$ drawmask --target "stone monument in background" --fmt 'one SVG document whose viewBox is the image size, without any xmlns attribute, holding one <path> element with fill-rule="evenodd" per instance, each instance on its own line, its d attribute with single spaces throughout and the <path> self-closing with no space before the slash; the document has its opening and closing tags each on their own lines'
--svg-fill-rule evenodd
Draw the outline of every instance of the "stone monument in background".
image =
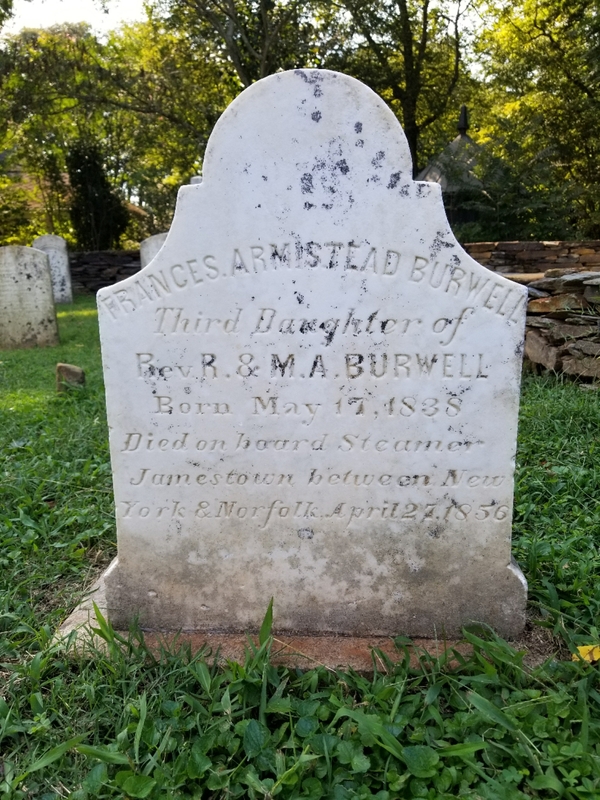
<svg viewBox="0 0 600 800">
<path fill-rule="evenodd" d="M 409 149 L 400 124 L 382 100 L 362 83 L 334 71 L 301 70 L 268 76 L 243 92 L 218 121 L 207 146 L 202 183 L 182 187 L 168 239 L 148 269 L 98 294 L 118 532 L 118 562 L 106 576 L 108 613 L 117 628 L 138 616 L 143 627 L 161 630 L 256 630 L 273 595 L 275 630 L 312 634 L 452 636 L 469 622 L 489 623 L 504 635 L 518 634 L 525 622 L 526 582 L 510 555 L 513 482 L 526 290 L 477 264 L 457 243 L 446 220 L 439 185 L 413 181 Z"/>
<path fill-rule="evenodd" d="M 167 237 L 167 233 L 160 233 L 147 238 L 140 243 L 140 260 L 142 269 L 150 263 L 161 249 Z"/>
<path fill-rule="evenodd" d="M 59 344 L 59 340 L 48 257 L 45 253 L 33 248 L 18 246 L 0 247 L 0 349 L 14 349 L 41 346 L 51 346 Z"/>
<path fill-rule="evenodd" d="M 49 262 L 54 300 L 56 304 L 72 303 L 73 299 L 70 270 L 66 241 L 60 236 L 48 234 L 36 238 L 33 243 L 33 247 L 47 254 Z"/>
</svg>

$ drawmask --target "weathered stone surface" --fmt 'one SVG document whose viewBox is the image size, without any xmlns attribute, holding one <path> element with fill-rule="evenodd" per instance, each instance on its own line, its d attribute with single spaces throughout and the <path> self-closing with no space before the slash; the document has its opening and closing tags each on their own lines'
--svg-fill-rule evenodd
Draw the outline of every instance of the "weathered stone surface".
<svg viewBox="0 0 600 800">
<path fill-rule="evenodd" d="M 592 357 L 564 357 L 562 363 L 562 371 L 567 374 L 571 374 L 581 377 L 588 377 L 600 379 L 600 359 Z"/>
<path fill-rule="evenodd" d="M 588 337 L 598 333 L 598 328 L 593 326 L 574 325 L 560 322 L 553 320 L 549 320 L 550 323 L 547 327 L 547 335 L 552 344 L 559 344 L 574 340 Z"/>
<path fill-rule="evenodd" d="M 406 139 L 394 115 L 372 91 L 355 80 L 333 72 L 303 70 L 271 76 L 245 90 L 219 119 L 206 150 L 203 184 L 181 187 L 172 228 L 160 253 L 140 274 L 98 293 L 117 515 L 119 564 L 106 581 L 110 620 L 118 627 L 138 614 L 143 625 L 156 629 L 244 631 L 257 628 L 273 595 L 275 630 L 306 633 L 452 635 L 470 620 L 489 623 L 508 636 L 523 627 L 526 585 L 510 551 L 514 463 L 526 289 L 483 268 L 463 251 L 448 226 L 438 185 L 414 182 Z"/>
<path fill-rule="evenodd" d="M 151 262 L 160 250 L 166 240 L 168 233 L 160 233 L 147 238 L 140 245 L 140 255 L 141 267 L 143 268 Z"/>
<path fill-rule="evenodd" d="M 572 274 L 576 273 L 579 270 L 575 267 L 565 267 L 563 268 L 553 268 L 549 269 L 544 273 L 544 277 L 548 278 L 552 278 L 559 277 L 563 275 Z"/>
<path fill-rule="evenodd" d="M 598 342 L 584 340 L 571 343 L 567 345 L 568 352 L 574 355 L 585 355 L 595 357 L 600 357 L 600 343 Z"/>
<path fill-rule="evenodd" d="M 544 273 L 500 273 L 506 278 L 519 283 L 527 285 L 531 285 L 534 281 L 542 279 L 544 277 Z"/>
<path fill-rule="evenodd" d="M 549 277 L 545 276 L 531 282 L 528 287 L 549 293 L 553 293 L 561 284 L 561 277 Z"/>
<path fill-rule="evenodd" d="M 18 246 L 0 247 L 0 348 L 11 349 L 57 345 L 59 341 L 48 258 L 46 254 L 36 249 Z"/>
<path fill-rule="evenodd" d="M 600 327 L 600 317 L 593 314 L 588 310 L 585 315 L 569 317 L 567 316 L 564 320 L 565 323 L 571 325 L 583 325 L 581 326 L 595 325 Z M 529 325 L 529 319 L 528 322 Z"/>
<path fill-rule="evenodd" d="M 63 392 L 67 390 L 71 387 L 81 386 L 85 385 L 85 373 L 83 369 L 75 365 L 63 363 L 57 363 L 56 368 L 56 386 L 57 392 Z"/>
<path fill-rule="evenodd" d="M 535 314 L 555 314 L 558 312 L 562 314 L 578 310 L 582 310 L 588 307 L 587 301 L 580 295 L 569 293 L 570 294 L 552 295 L 547 297 L 530 300 L 527 306 L 528 313 Z"/>
<path fill-rule="evenodd" d="M 49 262 L 54 300 L 55 303 L 73 303 L 73 297 L 68 253 L 66 241 L 60 236 L 48 234 L 36 238 L 33 243 L 33 247 L 47 254 Z"/>
<path fill-rule="evenodd" d="M 535 331 L 528 330 L 526 334 L 525 350 L 525 354 L 532 362 L 543 365 L 547 369 L 555 371 L 559 370 L 561 366 L 561 359 L 558 349 L 549 345 L 544 337 Z"/>
<path fill-rule="evenodd" d="M 530 299 L 535 299 L 549 296 L 548 293 L 537 289 L 530 286 L 528 286 L 528 295 Z"/>
<path fill-rule="evenodd" d="M 584 292 L 584 297 L 587 302 L 591 303 L 595 306 L 600 305 L 600 284 L 591 284 L 586 286 Z"/>
<path fill-rule="evenodd" d="M 553 277 L 545 277 L 531 283 L 529 287 L 556 294 L 566 293 L 579 290 L 583 290 L 585 284 L 592 279 L 598 278 L 597 273 L 586 271 L 582 271 Z"/>
</svg>

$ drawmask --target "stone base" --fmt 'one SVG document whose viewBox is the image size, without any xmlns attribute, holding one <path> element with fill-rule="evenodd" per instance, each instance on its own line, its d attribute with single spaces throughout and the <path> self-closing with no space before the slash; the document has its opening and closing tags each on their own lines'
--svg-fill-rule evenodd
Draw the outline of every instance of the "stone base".
<svg viewBox="0 0 600 800">
<path fill-rule="evenodd" d="M 375 665 L 379 671 L 386 671 L 385 661 L 374 650 L 379 650 L 393 661 L 400 661 L 404 654 L 396 648 L 392 638 L 379 636 L 365 637 L 337 636 L 333 635 L 309 636 L 283 634 L 273 636 L 272 663 L 287 667 L 308 669 L 322 665 L 328 669 L 351 668 L 359 672 L 372 672 Z M 144 638 L 151 650 L 158 651 L 163 647 L 168 649 L 188 644 L 194 654 L 206 645 L 208 659 L 218 658 L 220 662 L 231 661 L 243 662 L 249 645 L 247 634 L 214 632 L 188 632 L 144 631 Z M 92 627 L 97 627 L 93 603 L 97 606 L 103 615 L 107 614 L 105 578 L 116 566 L 116 558 L 57 631 L 56 640 L 75 634 L 73 649 L 81 655 L 92 654 L 93 648 L 103 650 L 105 641 L 92 632 Z M 469 644 L 455 640 L 417 639 L 412 639 L 409 649 L 412 667 L 417 666 L 420 657 L 426 653 L 435 658 L 452 649 L 466 656 L 472 650 Z M 123 636 L 127 637 L 127 632 L 117 631 Z M 252 640 L 257 642 L 257 637 L 253 635 Z"/>
</svg>

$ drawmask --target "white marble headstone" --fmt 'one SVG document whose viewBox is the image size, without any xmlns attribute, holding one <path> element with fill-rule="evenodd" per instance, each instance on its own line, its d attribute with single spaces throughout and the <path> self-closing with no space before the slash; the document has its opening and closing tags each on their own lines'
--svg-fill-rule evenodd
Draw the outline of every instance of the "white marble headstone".
<svg viewBox="0 0 600 800">
<path fill-rule="evenodd" d="M 36 237 L 33 243 L 33 247 L 46 253 L 49 261 L 54 299 L 55 303 L 72 303 L 73 299 L 69 260 L 66 241 L 62 237 L 51 234 Z"/>
<path fill-rule="evenodd" d="M 219 120 L 207 145 L 202 184 L 182 187 L 168 239 L 149 269 L 98 293 L 118 531 L 118 564 L 107 579 L 109 615 L 116 626 L 135 617 L 152 629 L 256 630 L 273 595 L 277 630 L 310 633 L 444 635 L 472 621 L 488 623 L 505 635 L 523 628 L 527 584 L 511 557 L 513 477 L 526 290 L 477 264 L 457 243 L 447 223 L 439 186 L 413 181 L 408 146 L 400 125 L 382 100 L 360 82 L 335 72 L 304 70 L 273 75 L 244 90 Z"/>
<path fill-rule="evenodd" d="M 168 233 L 160 233 L 147 238 L 140 243 L 140 260 L 142 269 L 148 265 L 154 258 L 160 250 L 166 240 Z"/>
<path fill-rule="evenodd" d="M 0 349 L 15 349 L 60 344 L 53 298 L 49 264 L 47 255 L 37 249 L 19 246 L 0 247 Z"/>
</svg>

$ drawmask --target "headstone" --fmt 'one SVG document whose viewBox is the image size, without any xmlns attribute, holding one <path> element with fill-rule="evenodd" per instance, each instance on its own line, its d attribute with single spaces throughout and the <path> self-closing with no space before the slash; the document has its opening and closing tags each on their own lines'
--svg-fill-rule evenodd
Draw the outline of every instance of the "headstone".
<svg viewBox="0 0 600 800">
<path fill-rule="evenodd" d="M 84 386 L 86 381 L 84 370 L 78 366 L 64 363 L 57 363 L 56 368 L 56 386 L 57 392 L 62 393 L 73 387 L 79 387 Z"/>
<path fill-rule="evenodd" d="M 59 337 L 53 298 L 49 264 L 47 255 L 36 249 L 22 246 L 0 247 L 0 349 L 14 349 L 41 346 L 51 346 L 59 344 Z"/>
<path fill-rule="evenodd" d="M 142 269 L 148 265 L 154 258 L 162 247 L 167 237 L 168 233 L 160 233 L 147 238 L 140 243 L 140 259 Z"/>
<path fill-rule="evenodd" d="M 384 102 L 359 81 L 331 71 L 300 70 L 267 77 L 242 93 L 219 119 L 206 150 L 203 184 L 182 187 L 168 240 L 150 268 L 98 294 L 118 528 L 118 564 L 107 577 L 107 603 L 112 623 L 120 627 L 138 615 L 142 626 L 158 629 L 243 631 L 257 629 L 273 596 L 275 629 L 302 633 L 452 635 L 472 621 L 490 624 L 506 636 L 523 628 L 527 584 L 510 554 L 513 478 L 527 289 L 481 267 L 459 245 L 448 226 L 438 185 L 413 181 L 409 150 L 402 128 Z"/>
<path fill-rule="evenodd" d="M 36 238 L 33 243 L 33 247 L 46 253 L 49 260 L 54 300 L 56 304 L 72 303 L 73 299 L 69 260 L 66 241 L 60 236 L 48 234 Z"/>
</svg>

